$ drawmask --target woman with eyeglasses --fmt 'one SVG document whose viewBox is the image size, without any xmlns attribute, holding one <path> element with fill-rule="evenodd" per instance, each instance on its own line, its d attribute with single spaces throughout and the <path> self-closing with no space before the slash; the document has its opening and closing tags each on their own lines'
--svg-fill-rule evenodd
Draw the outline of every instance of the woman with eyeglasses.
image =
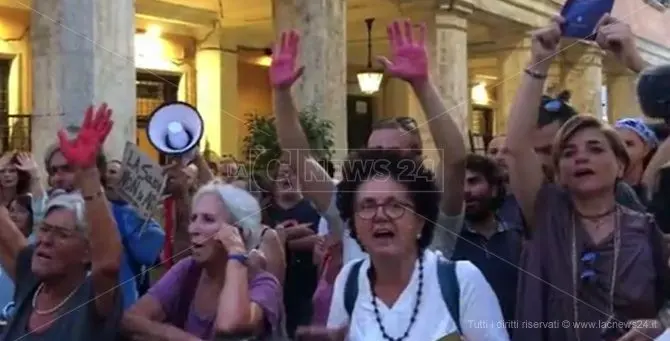
<svg viewBox="0 0 670 341">
<path fill-rule="evenodd" d="M 515 340 L 571 341 L 616 340 L 624 334 L 630 321 L 654 318 L 668 295 L 670 274 L 661 235 L 652 217 L 617 204 L 615 196 L 616 184 L 624 178 L 631 159 L 615 130 L 591 115 L 578 115 L 568 120 L 560 129 L 555 139 L 551 156 L 556 180 L 553 184 L 546 183 L 540 171 L 541 166 L 529 140 L 535 126 L 545 80 L 553 57 L 557 52 L 561 37 L 562 18 L 555 18 L 551 25 L 533 33 L 531 49 L 531 58 L 512 106 L 507 134 L 511 187 L 533 232 L 532 238 L 526 245 L 521 262 L 522 272 L 519 279 L 516 317 L 520 324 L 512 333 Z M 632 69 L 639 69 L 642 63 L 630 38 L 630 28 L 613 18 L 605 17 L 599 27 L 599 43 L 604 49 L 615 43 L 617 56 Z M 601 39 L 614 29 L 621 34 Z M 551 321 L 560 321 L 558 325 L 552 325 Z"/>
<path fill-rule="evenodd" d="M 2 340 L 58 340 L 87 341 L 91 340 L 110 341 L 116 340 L 118 324 L 122 310 L 122 295 L 118 286 L 121 264 L 122 248 L 121 239 L 100 182 L 101 178 L 95 163 L 95 159 L 112 127 L 111 111 L 103 104 L 94 115 L 92 107 L 86 112 L 84 122 L 79 133 L 73 141 L 68 141 L 64 130 L 59 133 L 61 152 L 74 171 L 78 191 L 53 196 L 47 201 L 44 218 L 37 229 L 35 246 L 29 246 L 26 237 L 14 226 L 5 207 L 0 207 L 0 259 L 3 267 L 15 281 L 16 287 L 14 316 L 6 328 Z"/>
<path fill-rule="evenodd" d="M 406 82 L 415 94 L 426 116 L 427 123 L 439 153 L 436 160 L 428 160 L 439 169 L 437 178 L 443 194 L 435 241 L 431 247 L 450 255 L 460 232 L 463 220 L 463 184 L 465 176 L 465 159 L 467 154 L 462 133 L 456 121 L 448 113 L 449 109 L 430 75 L 428 50 L 426 46 L 427 34 L 425 24 L 416 25 L 406 20 L 393 22 L 387 29 L 389 45 L 393 47 L 390 58 L 382 57 L 378 58 L 388 74 Z M 339 220 L 340 215 L 335 204 L 335 183 L 312 156 L 307 138 L 300 124 L 299 117 L 291 92 L 291 87 L 302 74 L 303 69 L 297 64 L 300 47 L 300 36 L 296 31 L 283 32 L 274 52 L 273 62 L 270 68 L 270 76 L 273 89 L 273 110 L 276 115 L 277 132 L 281 148 L 291 153 L 290 161 L 292 168 L 297 170 L 303 195 L 311 201 L 328 223 L 329 233 L 342 240 L 344 263 L 366 256 L 351 238 L 348 222 Z M 417 155 L 422 147 L 416 124 L 410 119 L 400 119 L 389 122 L 389 127 L 377 127 L 368 138 L 366 148 L 394 149 L 404 151 L 406 155 Z"/>
<path fill-rule="evenodd" d="M 468 261 L 452 263 L 427 248 L 432 239 L 439 208 L 440 196 L 433 173 L 425 167 L 419 158 L 407 158 L 396 151 L 368 150 L 353 154 L 343 167 L 343 179 L 338 185 L 337 203 L 344 221 L 351 221 L 352 235 L 370 257 L 348 263 L 338 274 L 326 327 L 308 327 L 299 331 L 300 340 L 347 340 L 352 341 L 375 340 L 438 340 L 448 335 L 460 334 L 469 340 L 509 340 L 497 298 L 480 271 Z"/>
</svg>

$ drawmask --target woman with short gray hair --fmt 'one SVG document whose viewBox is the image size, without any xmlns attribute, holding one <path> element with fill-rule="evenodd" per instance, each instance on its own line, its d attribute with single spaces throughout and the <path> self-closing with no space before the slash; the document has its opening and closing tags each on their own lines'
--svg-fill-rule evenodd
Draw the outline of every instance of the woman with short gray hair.
<svg viewBox="0 0 670 341">
<path fill-rule="evenodd" d="M 183 259 L 174 266 L 132 307 L 124 314 L 123 329 L 125 335 L 133 339 L 153 339 L 189 341 L 208 340 L 215 336 L 251 337 L 255 340 L 269 340 L 281 334 L 282 297 L 281 286 L 276 278 L 269 273 L 248 268 L 248 254 L 260 241 L 261 228 L 260 207 L 257 200 L 246 191 L 233 185 L 215 181 L 204 186 L 194 195 L 190 223 L 188 229 L 191 242 L 192 256 Z"/>
<path fill-rule="evenodd" d="M 79 134 L 73 141 L 69 141 L 63 132 L 59 133 L 60 149 L 70 165 L 75 169 L 78 191 L 53 195 L 47 203 L 43 221 L 37 226 L 34 246 L 29 246 L 28 241 L 11 220 L 6 207 L 0 207 L 0 262 L 16 284 L 16 314 L 5 330 L 2 340 L 19 340 L 34 341 L 63 339 L 73 341 L 112 341 L 116 339 L 118 322 L 122 313 L 121 295 L 117 288 L 121 261 L 121 241 L 101 185 L 95 158 L 111 129 L 110 110 L 103 104 L 94 116 L 92 107 L 87 111 L 84 123 Z"/>
</svg>

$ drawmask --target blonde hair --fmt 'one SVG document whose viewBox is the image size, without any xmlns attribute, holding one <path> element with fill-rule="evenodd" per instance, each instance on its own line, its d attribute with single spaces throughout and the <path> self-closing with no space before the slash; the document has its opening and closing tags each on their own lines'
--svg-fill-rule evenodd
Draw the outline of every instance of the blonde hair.
<svg viewBox="0 0 670 341">
<path fill-rule="evenodd" d="M 601 121 L 594 116 L 581 114 L 568 119 L 559 130 L 554 140 L 552 151 L 552 162 L 555 169 L 558 169 L 558 165 L 563 151 L 572 137 L 579 132 L 586 129 L 595 129 L 603 134 L 618 161 L 622 163 L 624 167 L 623 171 L 625 173 L 630 163 L 630 159 L 626 150 L 624 143 L 614 129 L 608 124 Z"/>
</svg>

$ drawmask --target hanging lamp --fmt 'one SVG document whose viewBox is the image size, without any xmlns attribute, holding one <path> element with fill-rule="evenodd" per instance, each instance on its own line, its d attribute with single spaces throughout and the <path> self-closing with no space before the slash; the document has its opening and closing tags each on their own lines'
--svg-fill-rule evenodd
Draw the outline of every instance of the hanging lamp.
<svg viewBox="0 0 670 341">
<path fill-rule="evenodd" d="M 367 28 L 367 36 L 368 50 L 367 69 L 363 72 L 359 72 L 357 76 L 359 87 L 362 93 L 370 95 L 376 93 L 380 88 L 381 82 L 383 77 L 383 73 L 374 70 L 372 66 L 372 26 L 375 19 L 373 18 L 369 18 L 365 20 Z"/>
</svg>

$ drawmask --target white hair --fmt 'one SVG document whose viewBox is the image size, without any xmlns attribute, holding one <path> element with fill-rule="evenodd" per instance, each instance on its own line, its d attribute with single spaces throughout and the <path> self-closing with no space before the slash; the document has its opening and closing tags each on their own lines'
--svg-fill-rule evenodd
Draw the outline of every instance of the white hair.
<svg viewBox="0 0 670 341">
<path fill-rule="evenodd" d="M 76 229 L 87 234 L 88 231 L 87 224 L 85 217 L 85 201 L 81 194 L 77 192 L 66 192 L 62 190 L 55 190 L 50 196 L 45 207 L 45 216 L 49 214 L 52 211 L 58 209 L 64 209 L 73 212 L 76 218 L 75 223 Z"/>
<path fill-rule="evenodd" d="M 195 206 L 198 200 L 205 194 L 213 194 L 220 198 L 232 217 L 232 221 L 227 222 L 241 228 L 242 236 L 247 250 L 251 250 L 260 243 L 260 235 L 262 231 L 261 222 L 261 210 L 259 202 L 247 191 L 234 185 L 228 184 L 215 180 L 199 188 L 193 198 L 192 204 Z"/>
</svg>

